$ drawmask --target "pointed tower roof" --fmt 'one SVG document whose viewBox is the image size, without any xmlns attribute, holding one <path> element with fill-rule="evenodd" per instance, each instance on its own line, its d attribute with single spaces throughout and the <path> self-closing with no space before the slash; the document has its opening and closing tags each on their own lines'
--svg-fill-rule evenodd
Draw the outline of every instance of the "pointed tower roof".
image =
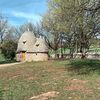
<svg viewBox="0 0 100 100">
<path fill-rule="evenodd" d="M 31 31 L 27 31 L 23 33 L 18 42 L 18 45 L 17 52 L 21 51 L 32 52 L 33 49 L 32 48 L 36 41 L 36 39 L 34 33 L 30 32 Z"/>
<path fill-rule="evenodd" d="M 48 48 L 46 43 L 44 37 L 39 37 L 41 38 L 37 38 L 37 40 L 33 47 L 33 52 L 48 52 Z"/>
</svg>

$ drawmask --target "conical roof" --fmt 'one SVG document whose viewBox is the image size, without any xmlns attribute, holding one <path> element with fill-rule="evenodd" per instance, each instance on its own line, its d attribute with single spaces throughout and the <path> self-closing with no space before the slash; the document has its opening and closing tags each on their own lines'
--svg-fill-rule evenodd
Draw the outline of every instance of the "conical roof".
<svg viewBox="0 0 100 100">
<path fill-rule="evenodd" d="M 32 52 L 33 49 L 32 48 L 36 41 L 36 39 L 34 33 L 30 32 L 31 31 L 27 31 L 23 33 L 18 42 L 18 45 L 17 52 L 21 51 Z"/>
<path fill-rule="evenodd" d="M 48 48 L 44 38 L 40 37 L 41 38 L 37 38 L 36 42 L 33 47 L 33 52 L 37 52 L 35 53 L 42 52 L 48 52 Z"/>
</svg>

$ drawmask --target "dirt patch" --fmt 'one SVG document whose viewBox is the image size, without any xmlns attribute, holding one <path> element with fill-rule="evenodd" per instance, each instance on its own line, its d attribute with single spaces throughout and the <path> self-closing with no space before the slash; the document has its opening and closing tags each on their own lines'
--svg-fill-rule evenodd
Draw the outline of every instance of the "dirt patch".
<svg viewBox="0 0 100 100">
<path fill-rule="evenodd" d="M 23 62 L 18 62 L 14 63 L 10 63 L 6 64 L 1 64 L 0 67 L 1 68 L 13 66 L 15 65 L 25 63 Z"/>
<path fill-rule="evenodd" d="M 48 82 L 44 83 L 41 85 L 44 86 L 51 84 Z"/>
<path fill-rule="evenodd" d="M 39 100 L 48 100 L 48 98 L 54 98 L 60 93 L 56 91 L 50 91 L 52 92 L 43 93 L 39 95 L 31 97 L 31 98 L 28 99 L 30 100 L 34 99 Z"/>
<path fill-rule="evenodd" d="M 33 80 L 35 78 L 33 77 L 28 77 L 28 80 Z"/>
<path fill-rule="evenodd" d="M 65 88 L 66 90 L 73 91 L 78 91 L 86 93 L 93 93 L 92 89 L 87 88 L 86 84 L 88 81 L 76 79 L 71 80 L 69 81 L 71 84 Z"/>
<path fill-rule="evenodd" d="M 15 79 L 19 77 L 21 75 L 16 75 L 11 78 L 11 79 Z"/>
<path fill-rule="evenodd" d="M 92 90 L 87 88 L 87 87 L 80 85 L 76 84 L 78 85 L 74 84 L 76 85 L 73 84 L 71 85 L 67 87 L 66 86 L 66 90 L 73 91 L 78 91 L 86 93 L 93 93 L 93 91 Z"/>
<path fill-rule="evenodd" d="M 86 84 L 88 81 L 76 79 L 71 80 L 71 83 L 75 83 L 82 84 Z"/>
</svg>

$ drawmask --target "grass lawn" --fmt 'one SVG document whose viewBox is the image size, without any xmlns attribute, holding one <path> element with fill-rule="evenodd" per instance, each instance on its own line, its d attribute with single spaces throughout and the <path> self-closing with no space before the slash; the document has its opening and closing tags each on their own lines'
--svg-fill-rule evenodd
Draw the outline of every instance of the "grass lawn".
<svg viewBox="0 0 100 100">
<path fill-rule="evenodd" d="M 70 60 L 66 61 L 57 61 L 39 62 L 34 62 L 26 63 L 9 67 L 4 68 L 0 68 L 0 94 L 1 98 L 0 100 L 42 100 L 100 100 L 100 61 L 94 60 L 74 60 L 68 61 Z M 53 91 L 55 91 L 58 93 L 53 96 L 45 96 L 40 94 L 49 93 Z M 34 99 L 31 98 L 34 96 L 36 96 L 36 98 Z"/>
<path fill-rule="evenodd" d="M 92 47 L 88 50 L 91 52 L 100 52 L 100 47 Z"/>
</svg>

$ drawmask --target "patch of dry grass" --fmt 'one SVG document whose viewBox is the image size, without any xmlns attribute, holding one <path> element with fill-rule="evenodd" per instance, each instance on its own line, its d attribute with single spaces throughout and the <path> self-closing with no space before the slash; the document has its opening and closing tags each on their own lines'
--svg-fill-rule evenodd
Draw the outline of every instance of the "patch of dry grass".
<svg viewBox="0 0 100 100">
<path fill-rule="evenodd" d="M 3 95 L 2 96 L 2 100 L 28 100 L 31 98 L 34 100 L 41 100 L 41 94 L 44 99 L 45 100 L 99 100 L 100 98 L 100 75 L 96 72 L 98 71 L 88 74 L 75 74 L 78 72 L 69 71 L 70 66 L 72 70 L 72 67 L 70 61 L 49 61 L 47 62 L 34 62 L 26 63 L 5 68 L 0 69 L 0 88 L 5 91 L 1 91 Z M 58 94 L 53 96 L 48 96 L 49 93 L 53 94 L 51 93 L 57 94 L 51 91 L 55 91 L 60 94 Z M 46 94 L 47 96 L 45 96 L 42 94 Z M 32 98 L 33 96 L 35 98 Z"/>
</svg>

